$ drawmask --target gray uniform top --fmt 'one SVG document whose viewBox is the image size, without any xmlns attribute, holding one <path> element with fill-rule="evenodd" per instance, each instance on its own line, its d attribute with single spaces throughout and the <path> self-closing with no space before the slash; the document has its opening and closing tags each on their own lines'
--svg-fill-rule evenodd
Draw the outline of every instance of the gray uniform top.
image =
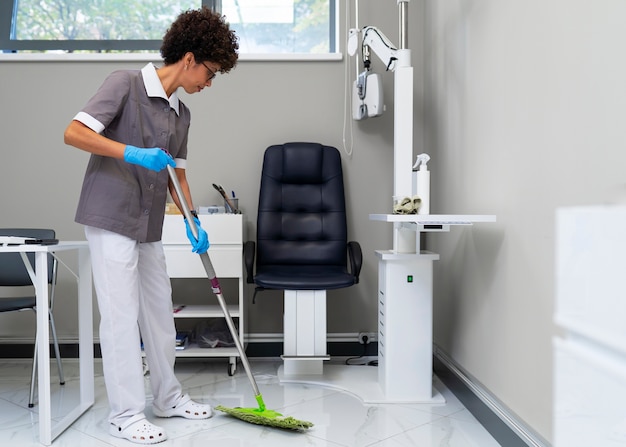
<svg viewBox="0 0 626 447">
<path fill-rule="evenodd" d="M 184 168 L 187 156 L 187 145 L 190 116 L 189 109 L 180 101 L 175 93 L 168 99 L 152 63 L 140 70 L 115 71 L 107 78 L 97 92 L 74 118 L 99 133 L 115 141 L 143 148 L 163 147 L 174 157 L 178 168 Z M 79 223 L 115 232 L 141 242 L 153 242 L 161 239 L 167 193 L 168 173 L 166 169 L 156 172 L 119 159 L 91 154 L 86 171 L 75 219 Z"/>
</svg>

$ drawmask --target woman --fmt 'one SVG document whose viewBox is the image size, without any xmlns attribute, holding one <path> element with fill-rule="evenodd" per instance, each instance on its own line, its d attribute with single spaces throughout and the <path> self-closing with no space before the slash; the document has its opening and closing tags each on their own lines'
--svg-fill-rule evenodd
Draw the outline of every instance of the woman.
<svg viewBox="0 0 626 447">
<path fill-rule="evenodd" d="M 65 130 L 65 143 L 91 153 L 82 188 L 75 220 L 83 225 L 90 248 L 95 286 L 101 318 L 100 339 L 105 381 L 110 407 L 110 434 L 140 444 L 152 444 L 168 439 L 165 431 L 147 420 L 144 413 L 146 399 L 140 346 L 142 341 L 150 373 L 150 382 L 153 398 L 153 412 L 157 417 L 210 418 L 212 411 L 209 405 L 195 402 L 182 392 L 182 388 L 174 373 L 176 331 L 173 318 L 170 281 L 167 274 L 161 236 L 168 187 L 175 203 L 181 208 L 180 201 L 170 183 L 166 166 L 173 166 L 190 210 L 194 208 L 185 172 L 190 111 L 177 97 L 179 87 L 192 94 L 211 86 L 217 72 L 228 73 L 237 63 L 238 39 L 221 16 L 204 7 L 182 13 L 165 34 L 161 48 L 164 65 L 159 69 L 150 63 L 140 70 L 117 71 L 111 74 Z M 187 227 L 187 233 L 195 253 L 204 253 L 209 247 L 208 236 L 195 218 L 199 233 L 197 241 Z"/>
</svg>

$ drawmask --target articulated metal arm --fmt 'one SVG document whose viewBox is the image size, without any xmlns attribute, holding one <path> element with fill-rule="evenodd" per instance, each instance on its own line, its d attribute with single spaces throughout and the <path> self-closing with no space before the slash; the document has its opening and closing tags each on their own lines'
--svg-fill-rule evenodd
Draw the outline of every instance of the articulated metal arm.
<svg viewBox="0 0 626 447">
<path fill-rule="evenodd" d="M 373 26 L 365 26 L 362 31 L 363 36 L 362 41 L 362 46 L 371 48 L 385 65 L 387 70 L 394 71 L 398 59 L 397 50 L 388 38 L 379 30 Z"/>
</svg>

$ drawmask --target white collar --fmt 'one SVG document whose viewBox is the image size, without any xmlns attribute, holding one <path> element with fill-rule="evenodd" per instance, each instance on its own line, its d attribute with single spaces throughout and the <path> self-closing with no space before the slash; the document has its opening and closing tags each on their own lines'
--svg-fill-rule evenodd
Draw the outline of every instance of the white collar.
<svg viewBox="0 0 626 447">
<path fill-rule="evenodd" d="M 179 105 L 179 99 L 176 92 L 175 92 L 168 98 L 161 82 L 156 72 L 156 69 L 152 63 L 149 63 L 143 67 L 141 71 L 143 78 L 146 92 L 149 97 L 159 97 L 165 99 L 169 102 L 171 108 L 179 115 L 180 114 Z"/>
</svg>

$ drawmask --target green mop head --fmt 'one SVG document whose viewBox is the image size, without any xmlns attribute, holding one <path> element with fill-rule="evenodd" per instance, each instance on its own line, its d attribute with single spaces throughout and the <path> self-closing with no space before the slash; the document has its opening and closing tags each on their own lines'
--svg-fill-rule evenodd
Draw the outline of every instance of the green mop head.
<svg viewBox="0 0 626 447">
<path fill-rule="evenodd" d="M 275 411 L 266 409 L 261 397 L 257 395 L 257 400 L 259 403 L 259 408 L 243 408 L 239 407 L 231 408 L 227 408 L 220 405 L 215 407 L 216 410 L 221 411 L 225 413 L 249 423 L 279 428 L 299 431 L 303 431 L 313 426 L 313 423 L 296 419 L 292 417 L 286 417 Z"/>
<path fill-rule="evenodd" d="M 292 417 L 285 417 L 280 413 L 270 410 L 261 411 L 260 409 L 235 407 L 236 408 L 227 408 L 220 405 L 215 407 L 215 409 L 223 412 L 249 423 L 299 431 L 303 431 L 315 425 L 311 422 L 298 420 Z"/>
</svg>

